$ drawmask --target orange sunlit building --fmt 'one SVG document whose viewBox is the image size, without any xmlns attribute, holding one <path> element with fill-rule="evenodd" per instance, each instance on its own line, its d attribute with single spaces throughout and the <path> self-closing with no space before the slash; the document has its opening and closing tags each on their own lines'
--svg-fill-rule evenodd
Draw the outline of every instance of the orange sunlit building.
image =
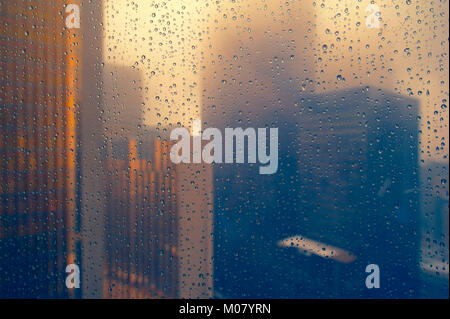
<svg viewBox="0 0 450 319">
<path fill-rule="evenodd" d="M 142 105 L 137 86 L 139 74 L 121 75 L 128 70 L 113 66 L 111 83 L 122 104 L 112 105 L 103 101 L 103 82 L 111 81 L 102 74 L 109 67 L 102 64 L 102 2 L 70 1 L 81 6 L 81 29 L 69 29 L 66 24 L 67 4 L 62 1 L 0 1 L 0 173 L 0 280 L 0 297 L 39 298 L 94 297 L 132 298 L 212 297 L 212 169 L 199 164 L 174 166 L 168 156 L 170 143 L 155 138 L 150 147 L 143 143 L 135 127 L 122 131 L 123 127 L 139 117 L 139 113 L 131 113 L 129 106 L 134 97 Z M 114 156 L 113 143 L 107 157 L 99 160 L 103 142 L 112 138 L 127 139 L 125 156 Z M 70 263 L 80 267 L 81 289 L 66 288 L 66 267 Z"/>
<path fill-rule="evenodd" d="M 0 83 L 0 201 L 0 296 L 15 297 L 68 297 L 76 295 L 74 291 L 68 291 L 65 286 L 65 266 L 77 261 L 80 248 L 76 204 L 77 181 L 76 176 L 77 111 L 78 93 L 77 88 L 80 48 L 78 29 L 65 28 L 64 1 L 50 1 L 0 1 L 0 70 L 1 74 Z"/>
<path fill-rule="evenodd" d="M 117 298 L 144 298 L 175 297 L 176 267 L 176 223 L 176 201 L 173 189 L 175 181 L 173 173 L 174 166 L 164 154 L 168 145 L 155 140 L 155 150 L 154 159 L 139 158 L 137 145 L 135 140 L 128 140 L 128 156 L 124 158 L 119 158 L 113 152 L 111 143 L 109 143 L 107 165 L 107 189 L 106 226 L 107 230 L 105 240 L 107 261 L 105 266 L 104 297 Z"/>
<path fill-rule="evenodd" d="M 106 165 L 107 175 L 106 192 L 107 196 L 105 245 L 106 249 L 106 259 L 103 296 L 107 298 L 156 298 L 207 297 L 212 296 L 212 210 L 208 211 L 207 207 L 212 205 L 212 170 L 205 167 L 178 167 L 171 162 L 169 157 L 170 147 L 174 143 L 157 139 L 140 143 L 133 139 L 108 142 Z M 152 155 L 144 157 L 146 146 L 153 150 Z"/>
</svg>

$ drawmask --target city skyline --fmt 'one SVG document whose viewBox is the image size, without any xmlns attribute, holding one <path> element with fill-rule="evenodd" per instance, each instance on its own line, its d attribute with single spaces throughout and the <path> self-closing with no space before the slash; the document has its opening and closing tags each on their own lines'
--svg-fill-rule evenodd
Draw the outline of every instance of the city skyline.
<svg viewBox="0 0 450 319">
<path fill-rule="evenodd" d="M 172 1 L 81 0 L 65 1 L 0 0 L 0 298 L 182 299 L 245 298 L 440 298 L 448 296 L 449 233 L 448 228 L 448 7 L 446 1 L 437 3 L 378 1 L 305 2 L 292 0 Z M 375 265 L 381 273 L 381 287 L 369 288 L 367 270 Z"/>
</svg>

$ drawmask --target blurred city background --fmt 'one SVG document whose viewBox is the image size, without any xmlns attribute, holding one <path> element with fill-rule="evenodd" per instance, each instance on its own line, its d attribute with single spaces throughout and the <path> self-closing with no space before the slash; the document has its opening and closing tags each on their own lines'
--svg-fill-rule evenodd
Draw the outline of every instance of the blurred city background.
<svg viewBox="0 0 450 319">
<path fill-rule="evenodd" d="M 381 0 L 372 1 L 218 0 L 211 1 L 79 0 L 0 0 L 0 298 L 449 298 L 449 201 L 448 180 L 449 10 L 447 1 Z M 170 159 L 170 130 L 180 126 L 189 127 L 194 120 L 201 120 L 203 128 L 276 127 L 279 132 L 279 168 L 274 175 L 259 175 L 258 164 L 173 164 Z M 369 263 L 380 267 L 381 288 L 368 290 L 365 283 Z M 66 265 L 75 264 L 80 268 L 80 288 L 66 288 Z"/>
</svg>

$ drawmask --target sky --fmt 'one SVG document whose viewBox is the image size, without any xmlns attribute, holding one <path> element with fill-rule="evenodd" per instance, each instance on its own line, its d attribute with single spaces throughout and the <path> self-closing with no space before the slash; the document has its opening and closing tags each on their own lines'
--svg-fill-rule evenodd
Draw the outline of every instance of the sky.
<svg viewBox="0 0 450 319">
<path fill-rule="evenodd" d="M 191 1 L 106 0 L 104 6 L 105 35 L 104 40 L 105 64 L 129 67 L 143 79 L 135 84 L 142 93 L 144 123 L 152 127 L 190 126 L 193 119 L 202 119 L 202 112 L 213 112 L 217 117 L 228 118 L 231 112 L 244 112 L 247 117 L 274 111 L 292 102 L 292 91 L 297 96 L 303 93 L 321 93 L 368 85 L 418 99 L 420 104 L 420 145 L 422 161 L 448 162 L 448 75 L 448 1 L 365 1 L 291 1 L 267 0 Z"/>
</svg>

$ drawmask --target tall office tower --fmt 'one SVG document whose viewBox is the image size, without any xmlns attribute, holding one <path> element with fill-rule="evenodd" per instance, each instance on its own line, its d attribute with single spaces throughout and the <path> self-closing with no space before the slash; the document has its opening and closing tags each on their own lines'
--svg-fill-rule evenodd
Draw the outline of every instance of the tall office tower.
<svg viewBox="0 0 450 319">
<path fill-rule="evenodd" d="M 0 265 L 0 295 L 7 297 L 98 297 L 101 292 L 102 259 L 98 251 L 102 251 L 102 182 L 99 158 L 99 147 L 101 138 L 101 49 L 102 1 L 46 1 L 9 1 L 0 1 L 1 82 L 0 93 L 1 130 L 0 157 L 1 164 Z M 67 289 L 65 282 L 67 265 L 75 263 L 81 269 L 81 289 Z"/>
<path fill-rule="evenodd" d="M 82 48 L 81 57 L 80 106 L 78 127 L 79 133 L 78 154 L 79 176 L 78 203 L 80 215 L 81 241 L 81 289 L 83 298 L 98 298 L 102 297 L 103 284 L 102 283 L 104 263 L 104 220 L 105 216 L 104 169 L 101 160 L 101 147 L 104 143 L 104 119 L 102 115 L 104 111 L 103 94 L 103 0 L 96 1 L 80 1 Z"/>
<path fill-rule="evenodd" d="M 171 127 L 163 127 L 153 123 L 156 129 L 145 125 L 142 120 L 144 108 L 144 99 L 158 91 L 159 82 L 155 80 L 150 89 L 154 86 L 155 90 L 149 93 L 142 74 L 137 68 L 114 64 L 107 64 L 104 69 L 104 112 L 101 117 L 105 120 L 105 136 L 109 140 L 106 154 L 107 172 L 105 243 L 106 258 L 103 295 L 110 298 L 168 298 L 172 297 L 189 298 L 206 298 L 212 296 L 212 174 L 211 169 L 200 164 L 173 164 L 169 156 L 172 143 L 165 134 Z M 185 109 L 178 115 L 169 105 L 164 111 L 157 105 L 151 105 L 152 113 L 160 115 L 169 112 L 173 117 L 181 116 L 188 122 L 187 112 L 197 109 L 190 94 L 186 104 L 177 106 Z M 172 120 L 170 116 L 163 122 Z M 171 82 L 170 87 L 177 85 Z M 171 98 L 178 94 L 174 92 Z"/>
<path fill-rule="evenodd" d="M 282 273 L 273 268 L 272 244 L 267 238 L 277 238 L 275 234 L 278 223 L 277 216 L 292 211 L 287 195 L 281 193 L 283 185 L 295 183 L 295 177 L 290 172 L 296 170 L 295 163 L 289 164 L 282 154 L 284 148 L 295 143 L 290 140 L 297 134 L 279 117 L 283 113 L 288 121 L 296 109 L 293 105 L 297 101 L 299 92 L 306 93 L 313 87 L 317 57 L 316 12 L 313 2 L 289 2 L 273 0 L 256 5 L 243 5 L 236 9 L 234 3 L 222 4 L 217 12 L 217 21 L 209 27 L 207 41 L 203 41 L 208 47 L 209 62 L 204 65 L 202 86 L 204 98 L 202 102 L 202 120 L 207 127 L 226 128 L 252 128 L 279 127 L 280 169 L 273 175 L 259 175 L 258 165 L 236 164 L 214 164 L 214 291 L 216 297 L 279 297 L 289 290 L 282 287 L 284 278 Z M 282 184 L 278 184 L 276 179 L 281 172 L 286 175 Z M 224 17 L 249 17 L 232 19 Z"/>
<path fill-rule="evenodd" d="M 109 144 L 107 154 L 107 182 L 106 235 L 105 239 L 106 259 L 103 296 L 110 298 L 205 298 L 211 296 L 212 288 L 212 245 L 211 230 L 212 224 L 211 201 L 212 177 L 209 170 L 198 164 L 187 167 L 178 167 L 170 161 L 169 155 L 172 142 L 163 141 L 158 138 L 148 139 L 139 141 L 130 139 L 114 140 Z"/>
<path fill-rule="evenodd" d="M 320 263 L 314 262 L 317 270 L 329 269 L 334 274 L 330 282 L 323 281 L 323 289 L 337 297 L 391 297 L 395 298 L 418 297 L 420 285 L 419 248 L 420 192 L 418 149 L 418 124 L 419 106 L 417 100 L 371 87 L 366 87 L 301 98 L 300 102 L 298 166 L 299 192 L 298 196 L 299 234 L 325 244 L 333 245 L 351 253 L 354 258 L 339 261 L 335 258 L 324 268 L 320 268 Z M 368 264 L 377 264 L 384 279 L 379 289 L 367 289 L 365 282 L 367 275 L 365 269 Z"/>
<path fill-rule="evenodd" d="M 156 255 L 156 251 L 152 245 L 153 227 L 151 227 L 156 209 L 155 203 L 160 177 L 155 170 L 155 157 L 160 160 L 161 152 L 156 150 L 152 139 L 147 136 L 143 137 L 143 130 L 138 129 L 142 122 L 142 93 L 139 89 L 142 85 L 142 77 L 140 72 L 129 67 L 117 65 L 106 65 L 104 69 L 104 113 L 102 117 L 105 122 L 104 127 L 107 145 L 104 157 L 106 175 L 105 242 L 105 256 L 103 288 L 103 296 L 109 298 L 150 298 L 159 295 L 156 291 L 152 261 L 152 252 Z"/>
<path fill-rule="evenodd" d="M 221 184 L 215 190 L 215 287 L 218 297 L 340 298 L 357 297 L 392 297 L 397 298 L 417 296 L 419 285 L 419 265 L 418 224 L 420 215 L 418 153 L 418 102 L 414 99 L 367 87 L 322 94 L 302 96 L 295 105 L 266 120 L 279 129 L 279 169 L 274 175 L 259 175 L 257 167 L 243 164 L 232 168 L 222 165 L 215 172 L 215 177 Z M 378 264 L 381 275 L 381 289 L 367 289 L 365 280 L 368 275 L 365 270 L 369 264 Z"/>
<path fill-rule="evenodd" d="M 143 158 L 138 146 L 135 140 L 124 140 L 129 144 L 124 153 L 123 140 L 110 143 L 107 161 L 107 184 L 106 233 L 105 243 L 106 247 L 106 258 L 104 288 L 104 297 L 115 298 L 165 298 L 176 297 L 177 250 L 176 237 L 177 213 L 174 185 L 175 181 L 175 170 L 173 164 L 169 162 L 166 153 L 167 145 L 159 140 L 154 141 L 154 155 L 150 158 Z M 149 148 L 150 144 L 142 144 Z"/>
<path fill-rule="evenodd" d="M 69 29 L 65 27 L 64 1 L 0 1 L 0 48 L 1 54 L 0 69 L 1 73 L 0 92 L 0 168 L 1 172 L 0 195 L 0 297 L 63 297 L 76 296 L 76 292 L 65 288 L 65 265 L 80 262 L 79 218 L 77 207 L 77 144 L 79 140 L 77 128 L 77 104 L 79 100 L 79 88 L 80 36 L 79 29 Z M 80 1 L 70 1 L 76 4 Z"/>
<path fill-rule="evenodd" d="M 429 161 L 422 167 L 421 181 L 422 179 L 421 187 L 422 191 L 421 196 L 422 211 L 421 230 L 421 263 L 424 281 L 423 294 L 429 298 L 435 298 L 447 294 L 449 290 L 449 270 L 448 266 L 449 260 L 449 190 L 448 186 L 449 164 L 444 162 Z"/>
<path fill-rule="evenodd" d="M 294 103 L 298 96 L 299 89 L 305 93 L 311 89 L 315 75 L 315 62 L 319 53 L 316 48 L 317 28 L 315 24 L 316 14 L 315 3 L 308 1 L 304 2 L 273 0 L 258 4 L 245 3 L 237 8 L 233 2 L 221 3 L 213 6 L 211 22 L 207 29 L 206 36 L 202 43 L 205 52 L 202 56 L 201 86 L 203 99 L 201 105 L 202 109 L 201 116 L 203 122 L 207 122 L 207 126 L 220 128 L 241 126 L 254 127 L 262 127 L 274 113 Z"/>
<path fill-rule="evenodd" d="M 143 124 L 143 116 L 144 86 L 143 75 L 140 71 L 128 66 L 110 64 L 106 64 L 103 69 L 103 112 L 102 118 L 104 122 L 105 137 L 117 140 L 123 138 L 136 139 L 144 133 L 144 129 L 138 130 Z"/>
<path fill-rule="evenodd" d="M 177 254 L 178 260 L 178 282 L 177 287 L 178 293 L 178 297 L 182 298 L 197 299 L 212 298 L 214 294 L 214 285 L 213 281 L 214 267 L 213 261 L 214 251 L 213 235 L 214 211 L 213 169 L 211 164 L 201 163 L 194 163 L 181 163 L 176 165 L 176 192 L 178 216 L 178 226 L 177 230 L 178 244 Z"/>
</svg>

